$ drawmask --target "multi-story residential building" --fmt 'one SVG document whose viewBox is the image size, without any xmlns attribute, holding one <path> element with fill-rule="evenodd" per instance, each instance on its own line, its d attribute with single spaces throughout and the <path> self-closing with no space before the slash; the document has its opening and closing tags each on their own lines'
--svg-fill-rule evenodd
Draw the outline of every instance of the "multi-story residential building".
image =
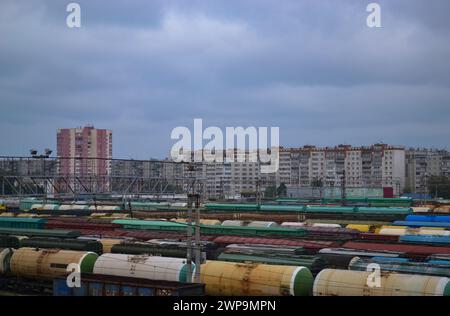
<svg viewBox="0 0 450 316">
<path fill-rule="evenodd" d="M 448 151 L 443 158 L 443 171 L 444 175 L 450 178 L 450 154 Z"/>
<path fill-rule="evenodd" d="M 445 150 L 441 150 L 421 148 L 411 148 L 406 151 L 406 188 L 413 193 L 428 193 L 428 179 L 432 176 L 442 176 L 444 175 L 449 176 L 449 152 Z"/>
<path fill-rule="evenodd" d="M 344 181 L 346 187 L 354 188 L 361 187 L 392 187 L 395 193 L 399 193 L 403 190 L 405 183 L 405 153 L 404 148 L 382 144 L 377 144 L 369 147 L 354 147 L 347 145 L 321 148 L 309 145 L 301 148 L 284 148 L 280 150 L 280 167 L 277 178 L 277 185 L 284 183 L 288 186 L 310 187 L 320 184 L 327 187 L 341 186 Z"/>
<path fill-rule="evenodd" d="M 111 174 L 112 142 L 112 131 L 104 129 L 96 129 L 92 126 L 87 126 L 82 128 L 74 128 L 58 129 L 57 134 L 58 173 L 61 175 L 71 175 L 82 178 L 93 176 L 98 177 L 107 176 Z M 96 184 L 100 184 L 99 190 L 109 190 L 109 184 L 103 179 Z M 76 182 L 74 181 L 74 185 L 83 185 L 81 181 Z"/>
<path fill-rule="evenodd" d="M 244 192 L 262 190 L 269 186 L 278 186 L 283 183 L 288 187 L 309 187 L 321 184 L 326 187 L 339 187 L 345 182 L 345 186 L 349 188 L 375 188 L 392 187 L 395 194 L 401 193 L 405 184 L 405 153 L 404 148 L 382 144 L 378 144 L 368 147 L 354 147 L 347 145 L 341 145 L 334 147 L 321 148 L 313 146 L 306 146 L 299 148 L 279 148 L 279 168 L 277 172 L 272 174 L 264 174 L 260 172 L 260 164 L 256 162 L 250 162 L 249 152 L 234 150 L 235 158 L 239 155 L 245 155 L 245 162 L 239 162 L 236 158 L 231 162 L 216 162 L 204 164 L 202 175 L 205 179 L 208 196 L 225 197 L 235 197 Z"/>
</svg>

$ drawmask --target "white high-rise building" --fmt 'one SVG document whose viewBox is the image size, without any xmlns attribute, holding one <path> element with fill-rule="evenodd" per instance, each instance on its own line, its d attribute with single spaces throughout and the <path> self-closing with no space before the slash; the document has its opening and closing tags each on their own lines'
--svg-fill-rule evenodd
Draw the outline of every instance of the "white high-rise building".
<svg viewBox="0 0 450 316">
<path fill-rule="evenodd" d="M 279 168 L 277 172 L 272 174 L 264 174 L 260 172 L 260 166 L 258 162 L 250 162 L 248 152 L 237 150 L 231 150 L 235 156 L 242 155 L 246 158 L 244 162 L 238 162 L 236 158 L 231 162 L 216 162 L 203 164 L 201 174 L 205 179 L 206 191 L 209 197 L 237 197 L 246 192 L 256 191 L 259 187 L 262 192 L 269 186 L 278 186 L 283 183 L 288 187 L 309 187 L 321 184 L 325 187 L 340 187 L 344 181 L 347 188 L 375 188 L 392 187 L 395 195 L 402 192 L 405 185 L 405 151 L 403 147 L 376 144 L 368 147 L 354 147 L 347 145 L 320 148 L 313 146 L 306 146 L 299 148 L 279 148 Z"/>
</svg>

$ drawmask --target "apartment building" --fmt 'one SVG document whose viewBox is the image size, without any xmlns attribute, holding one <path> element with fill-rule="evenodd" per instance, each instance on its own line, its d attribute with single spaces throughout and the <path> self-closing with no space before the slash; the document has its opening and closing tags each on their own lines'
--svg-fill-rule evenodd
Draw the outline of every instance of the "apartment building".
<svg viewBox="0 0 450 316">
<path fill-rule="evenodd" d="M 403 147 L 376 144 L 368 147 L 354 147 L 347 145 L 341 145 L 334 147 L 318 147 L 309 145 L 299 148 L 279 148 L 279 168 L 277 172 L 272 174 L 264 174 L 260 172 L 260 164 L 256 162 L 251 162 L 249 158 L 251 153 L 238 150 L 232 151 L 235 159 L 231 162 L 226 162 L 224 153 L 224 162 L 204 163 L 201 175 L 205 180 L 206 190 L 209 197 L 235 197 L 244 192 L 255 191 L 259 189 L 263 191 L 269 186 L 278 186 L 283 183 L 288 187 L 309 187 L 321 184 L 326 187 L 340 187 L 345 180 L 345 186 L 349 188 L 373 188 L 392 187 L 395 194 L 401 193 L 405 185 L 405 151 Z M 245 161 L 238 162 L 237 156 L 245 157 Z"/>
<path fill-rule="evenodd" d="M 280 166 L 277 184 L 284 183 L 289 186 L 308 187 L 320 184 L 327 187 L 341 186 L 345 180 L 345 186 L 350 188 L 365 187 L 392 187 L 395 193 L 399 193 L 403 190 L 405 183 L 405 152 L 403 147 L 376 144 L 368 147 L 354 147 L 347 145 L 341 145 L 334 147 L 318 147 L 309 145 L 301 148 L 281 148 L 280 153 Z"/>
<path fill-rule="evenodd" d="M 58 175 L 73 176 L 72 185 L 76 190 L 87 188 L 98 191 L 107 192 L 110 190 L 110 183 L 108 177 L 111 173 L 112 143 L 112 131 L 104 129 L 97 129 L 92 126 L 84 126 L 86 127 L 57 129 L 57 139 Z M 66 185 L 62 182 L 57 185 L 63 190 Z M 95 181 L 91 179 L 87 180 L 88 177 L 95 177 Z"/>
<path fill-rule="evenodd" d="M 450 176 L 450 163 L 449 152 L 445 150 L 441 150 L 422 148 L 409 148 L 406 152 L 406 188 L 413 193 L 428 193 L 428 179 L 432 176 Z"/>
<path fill-rule="evenodd" d="M 96 129 L 92 126 L 87 126 L 82 128 L 74 128 L 58 129 L 57 134 L 57 155 L 60 161 L 59 169 L 59 173 L 64 174 L 91 175 L 110 175 L 111 167 L 110 161 L 106 160 L 112 158 L 112 131 L 104 129 Z"/>
</svg>

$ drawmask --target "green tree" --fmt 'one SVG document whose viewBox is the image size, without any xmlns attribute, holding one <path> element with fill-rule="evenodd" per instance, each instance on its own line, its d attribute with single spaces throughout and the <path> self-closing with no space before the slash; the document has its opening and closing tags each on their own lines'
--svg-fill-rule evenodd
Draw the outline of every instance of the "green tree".
<svg viewBox="0 0 450 316">
<path fill-rule="evenodd" d="M 275 186 L 268 186 L 265 190 L 264 197 L 267 198 L 272 198 L 276 197 L 277 190 Z"/>
<path fill-rule="evenodd" d="M 323 187 L 323 180 L 320 178 L 314 178 L 311 183 L 311 186 L 314 187 Z"/>
<path fill-rule="evenodd" d="M 287 195 L 287 188 L 285 184 L 283 183 L 281 183 L 279 187 L 277 189 L 277 196 L 280 197 L 286 197 Z"/>
<path fill-rule="evenodd" d="M 432 196 L 436 196 L 437 194 L 437 197 L 446 199 L 450 199 L 450 179 L 444 176 L 431 176 L 428 180 L 428 191 Z"/>
</svg>

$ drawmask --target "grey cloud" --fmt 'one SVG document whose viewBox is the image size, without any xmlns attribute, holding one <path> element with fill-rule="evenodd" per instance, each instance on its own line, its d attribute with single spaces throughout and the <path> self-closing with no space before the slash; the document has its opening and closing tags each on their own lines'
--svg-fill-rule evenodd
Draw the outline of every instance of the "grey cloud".
<svg viewBox="0 0 450 316">
<path fill-rule="evenodd" d="M 329 145 L 341 143 L 369 144 L 380 140 L 396 144 L 447 147 L 450 130 L 446 121 L 450 113 L 450 61 L 449 23 L 446 14 L 450 8 L 449 1 L 402 0 L 382 1 L 383 29 L 370 29 L 365 26 L 367 1 L 297 1 L 293 0 L 189 1 L 79 1 L 82 8 L 82 28 L 69 30 L 65 25 L 65 2 L 41 1 L 5 1 L 0 12 L 0 133 L 11 136 L 0 138 L 1 154 L 27 154 L 28 148 L 55 146 L 57 128 L 93 124 L 100 128 L 111 128 L 114 134 L 114 156 L 144 158 L 166 156 L 171 145 L 170 130 L 179 125 L 191 126 L 194 118 L 203 118 L 206 125 L 229 126 L 280 126 L 282 145 L 297 146 L 310 143 Z"/>
</svg>

